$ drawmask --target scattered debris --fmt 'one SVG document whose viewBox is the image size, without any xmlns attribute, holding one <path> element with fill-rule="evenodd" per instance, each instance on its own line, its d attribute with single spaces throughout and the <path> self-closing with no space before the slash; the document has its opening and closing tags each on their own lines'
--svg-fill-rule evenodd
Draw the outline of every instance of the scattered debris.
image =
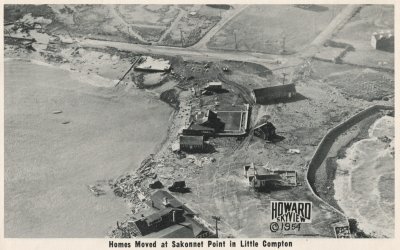
<svg viewBox="0 0 400 250">
<path fill-rule="evenodd" d="M 107 193 L 103 190 L 99 188 L 101 187 L 98 185 L 87 185 L 87 186 L 89 190 L 90 191 L 96 196 L 98 196 L 106 194 Z"/>
<path fill-rule="evenodd" d="M 300 154 L 300 150 L 298 149 L 288 149 L 288 153 L 293 154 Z"/>
</svg>

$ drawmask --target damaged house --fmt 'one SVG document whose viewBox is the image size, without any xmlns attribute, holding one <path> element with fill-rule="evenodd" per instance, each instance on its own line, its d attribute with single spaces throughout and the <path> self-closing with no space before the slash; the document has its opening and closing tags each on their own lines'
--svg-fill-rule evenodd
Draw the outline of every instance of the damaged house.
<svg viewBox="0 0 400 250">
<path fill-rule="evenodd" d="M 186 135 L 203 135 L 208 137 L 215 136 L 215 134 L 224 130 L 225 125 L 218 117 L 216 113 L 210 110 L 205 111 L 207 112 L 200 112 L 196 114 L 194 120 L 188 128 L 183 130 L 183 134 Z"/>
<path fill-rule="evenodd" d="M 151 200 L 148 205 L 152 209 L 157 211 L 147 216 L 144 216 L 138 220 L 129 222 L 129 228 L 138 236 L 143 236 L 151 238 L 210 238 L 215 236 L 208 229 L 195 220 L 196 213 L 179 201 L 167 191 L 159 190 L 151 195 Z"/>
<path fill-rule="evenodd" d="M 276 129 L 274 125 L 270 122 L 266 122 L 257 126 L 253 129 L 254 133 L 254 135 L 265 140 L 269 140 L 271 141 L 276 135 Z"/>
<path fill-rule="evenodd" d="M 272 190 L 283 187 L 290 187 L 297 186 L 297 175 L 296 171 L 286 171 L 282 170 L 274 171 L 260 167 L 259 171 L 254 165 L 254 162 L 249 165 L 244 166 L 244 174 L 245 178 L 249 180 L 249 185 L 258 191 L 263 190 Z"/>
<path fill-rule="evenodd" d="M 179 142 L 180 150 L 184 151 L 193 152 L 201 152 L 205 149 L 204 136 L 202 135 L 180 135 L 179 140 Z"/>
</svg>

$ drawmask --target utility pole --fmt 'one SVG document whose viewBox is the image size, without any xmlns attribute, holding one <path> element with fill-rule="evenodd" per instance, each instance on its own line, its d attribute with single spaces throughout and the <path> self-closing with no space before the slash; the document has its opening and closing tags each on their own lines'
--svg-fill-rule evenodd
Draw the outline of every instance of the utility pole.
<svg viewBox="0 0 400 250">
<path fill-rule="evenodd" d="M 182 28 L 180 28 L 181 42 L 183 48 L 184 46 L 183 35 Z"/>
<path fill-rule="evenodd" d="M 285 50 L 285 46 L 286 38 L 285 34 L 283 34 L 282 41 L 282 51 L 284 54 Z"/>
<path fill-rule="evenodd" d="M 232 32 L 234 33 L 235 45 L 235 50 L 239 49 L 238 48 L 237 43 L 236 31 Z"/>
<path fill-rule="evenodd" d="M 282 73 L 283 77 L 283 86 L 285 84 L 285 80 L 287 75 L 287 73 Z"/>
<path fill-rule="evenodd" d="M 211 217 L 215 220 L 216 226 L 216 236 L 218 239 L 218 221 L 219 221 L 222 219 L 218 216 L 213 216 Z"/>
</svg>

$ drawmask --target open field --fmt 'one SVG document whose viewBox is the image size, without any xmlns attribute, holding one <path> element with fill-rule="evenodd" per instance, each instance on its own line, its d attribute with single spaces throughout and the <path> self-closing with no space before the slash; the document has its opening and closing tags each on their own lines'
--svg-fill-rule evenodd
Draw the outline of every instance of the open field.
<svg viewBox="0 0 400 250">
<path fill-rule="evenodd" d="M 208 44 L 208 48 L 230 50 L 235 50 L 235 34 L 236 32 L 237 50 L 244 51 L 261 52 L 275 54 L 279 54 L 284 47 L 287 53 L 293 53 L 297 52 L 303 48 L 315 38 L 327 25 L 342 8 L 340 5 L 326 5 L 308 9 L 299 8 L 292 5 L 253 5 L 244 10 L 224 27 L 212 38 Z M 282 16 L 287 17 L 291 18 L 282 18 Z"/>
<path fill-rule="evenodd" d="M 312 69 L 314 76 L 319 77 L 330 85 L 333 86 L 339 90 L 346 96 L 367 100 L 369 101 L 387 99 L 393 98 L 394 90 L 394 81 L 393 74 L 370 69 L 366 69 L 345 65 L 341 65 L 323 62 L 319 61 L 315 61 L 312 65 Z"/>
<path fill-rule="evenodd" d="M 394 68 L 394 55 L 393 53 L 376 50 L 371 46 L 371 37 L 372 33 L 381 31 L 382 30 L 394 30 L 394 7 L 391 5 L 368 5 L 361 8 L 360 12 L 355 15 L 333 38 L 336 41 L 349 44 L 353 46 L 356 49 L 347 53 L 343 59 L 344 63 L 348 63 L 373 67 L 382 67 L 390 69 Z"/>
</svg>

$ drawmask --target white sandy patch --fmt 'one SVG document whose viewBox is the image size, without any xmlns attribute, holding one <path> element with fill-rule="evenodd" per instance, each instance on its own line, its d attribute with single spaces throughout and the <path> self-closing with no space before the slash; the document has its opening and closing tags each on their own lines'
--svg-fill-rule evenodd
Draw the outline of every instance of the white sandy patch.
<svg viewBox="0 0 400 250">
<path fill-rule="evenodd" d="M 359 227 L 366 233 L 379 237 L 394 237 L 394 202 L 391 198 L 394 194 L 394 161 L 393 154 L 394 141 L 389 142 L 385 142 L 378 138 L 384 136 L 389 138 L 393 138 L 394 126 L 394 117 L 385 116 L 374 123 L 371 127 L 369 131 L 370 138 L 358 141 L 346 150 L 346 157 L 337 161 L 338 166 L 334 182 L 335 192 L 335 198 L 340 206 L 348 217 L 356 219 L 359 223 Z"/>
</svg>

